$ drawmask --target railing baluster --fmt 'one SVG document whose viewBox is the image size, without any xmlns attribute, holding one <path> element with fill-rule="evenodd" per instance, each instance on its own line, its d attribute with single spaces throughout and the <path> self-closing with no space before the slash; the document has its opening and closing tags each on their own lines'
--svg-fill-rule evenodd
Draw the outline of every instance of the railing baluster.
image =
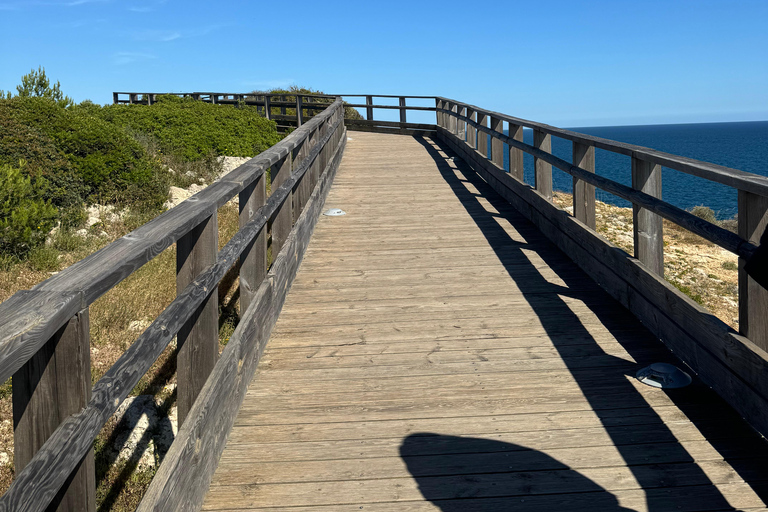
<svg viewBox="0 0 768 512">
<path fill-rule="evenodd" d="M 300 216 L 306 202 L 305 191 L 306 186 L 305 185 L 306 174 L 304 174 L 293 187 L 293 222 L 295 223 Z M 292 165 L 294 172 L 301 163 L 306 157 L 309 151 L 309 138 L 307 138 L 294 149 L 292 153 Z"/>
<path fill-rule="evenodd" d="M 748 275 L 744 269 L 745 260 L 739 257 L 738 276 L 739 302 L 739 331 L 764 350 L 768 350 L 768 291 Z M 757 244 L 768 225 L 768 198 L 739 189 L 738 194 L 738 234 L 743 238 Z"/>
<path fill-rule="evenodd" d="M 297 94 L 296 99 L 297 124 L 297 127 L 300 127 L 303 123 L 303 112 L 302 103 L 303 105 L 302 96 Z"/>
<path fill-rule="evenodd" d="M 14 433 L 14 457 L 15 471 L 18 475 L 61 422 L 85 408 L 91 396 L 90 339 L 89 310 L 85 308 L 75 316 L 14 374 L 12 382 Z M 94 454 L 92 449 L 80 464 L 66 489 L 59 492 L 49 510 L 61 512 L 94 511 L 96 503 Z"/>
<path fill-rule="evenodd" d="M 488 135 L 485 131 L 477 130 L 477 149 L 483 156 L 488 157 Z M 487 115 L 482 112 L 477 112 L 477 122 L 480 126 L 487 127 Z"/>
<path fill-rule="evenodd" d="M 468 124 L 467 129 L 467 143 L 471 149 L 477 149 L 477 134 L 478 132 L 476 128 Z M 467 117 L 473 121 L 477 122 L 477 113 L 475 110 L 468 107 L 467 110 Z"/>
<path fill-rule="evenodd" d="M 373 105 L 373 97 L 369 95 L 370 96 L 366 96 L 366 119 L 369 121 L 373 121 L 373 109 L 371 105 Z"/>
<path fill-rule="evenodd" d="M 509 170 L 510 174 L 522 182 L 524 179 L 524 153 L 521 149 L 510 146 L 509 149 Z M 523 126 L 509 123 L 509 136 L 515 140 L 522 142 L 523 140 Z"/>
<path fill-rule="evenodd" d="M 637 205 L 633 205 L 633 221 L 634 249 L 635 257 L 643 263 L 653 272 L 660 276 L 664 276 L 663 257 L 663 227 L 662 218 L 656 214 Z M 662 195 L 662 178 L 660 165 L 632 157 L 632 187 L 660 199 Z"/>
<path fill-rule="evenodd" d="M 457 136 L 462 141 L 466 140 L 466 131 L 467 125 L 465 121 L 459 119 L 458 123 Z M 466 116 L 467 107 L 462 105 L 458 105 L 458 111 L 459 115 Z"/>
<path fill-rule="evenodd" d="M 596 225 L 595 216 L 595 186 L 573 177 L 573 213 L 575 217 L 589 227 L 595 229 Z M 595 147 L 592 145 L 587 145 L 573 142 L 572 155 L 572 161 L 574 165 L 593 173 L 595 172 Z"/>
<path fill-rule="evenodd" d="M 498 137 L 492 137 L 491 142 L 491 159 L 494 164 L 503 169 L 503 142 Z M 491 116 L 490 121 L 490 128 L 499 133 L 503 133 L 503 122 L 501 119 Z"/>
<path fill-rule="evenodd" d="M 244 251 L 240 257 L 239 270 L 240 302 L 240 315 L 243 315 L 251 303 L 254 295 L 267 273 L 267 231 L 266 226 L 256 238 Z M 252 219 L 258 209 L 266 203 L 266 175 L 262 174 L 258 179 L 239 192 L 239 225 L 241 229 Z"/>
<path fill-rule="evenodd" d="M 280 251 L 287 239 L 292 227 L 293 219 L 293 193 L 289 192 L 288 196 L 278 209 L 273 218 L 272 227 L 272 249 L 273 259 Z M 275 190 L 290 177 L 292 166 L 292 157 L 290 153 L 271 168 L 271 190 Z"/>
<path fill-rule="evenodd" d="M 406 124 L 407 120 L 406 101 L 406 97 L 399 97 L 400 115 L 400 123 Z"/>
<path fill-rule="evenodd" d="M 265 108 L 265 115 L 266 119 L 271 120 L 272 116 L 271 111 L 271 97 L 270 95 L 266 95 L 264 96 Z"/>
<path fill-rule="evenodd" d="M 552 181 L 552 165 L 538 158 L 534 158 L 535 180 L 535 189 L 546 198 L 551 200 L 553 196 Z M 551 135 L 535 128 L 533 132 L 534 138 L 534 147 L 551 154 Z"/>
<path fill-rule="evenodd" d="M 215 364 L 218 356 L 218 286 L 208 291 L 209 295 L 193 316 L 182 328 L 178 334 L 177 376 L 178 384 L 177 398 L 179 425 L 182 424 Z M 218 248 L 217 212 L 213 214 L 177 241 L 177 293 L 179 293 L 203 271 L 215 262 Z"/>
</svg>

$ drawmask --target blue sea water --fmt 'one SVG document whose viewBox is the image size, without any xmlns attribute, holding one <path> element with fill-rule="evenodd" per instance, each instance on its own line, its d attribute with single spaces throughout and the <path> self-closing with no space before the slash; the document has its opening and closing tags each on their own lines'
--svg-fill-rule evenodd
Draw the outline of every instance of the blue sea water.
<svg viewBox="0 0 768 512">
<path fill-rule="evenodd" d="M 768 121 L 747 122 L 575 128 L 571 130 L 612 140 L 634 144 L 721 165 L 768 177 Z M 662 176 L 662 195 L 665 200 L 676 206 L 686 209 L 699 205 L 711 207 L 720 219 L 731 218 L 737 213 L 737 192 L 733 188 L 663 167 Z M 631 159 L 627 156 L 596 149 L 596 173 L 627 185 L 631 185 Z M 553 154 L 567 161 L 571 161 L 572 143 L 568 140 L 552 137 Z M 558 169 L 553 168 L 553 185 L 555 190 L 572 192 L 572 177 Z M 596 190 L 597 199 L 618 206 L 631 206 L 628 202 L 601 190 Z M 527 154 L 524 158 L 525 181 L 533 185 L 533 157 Z M 532 130 L 525 129 L 524 142 L 533 144 Z M 508 169 L 508 147 L 505 143 L 505 168 Z"/>
</svg>

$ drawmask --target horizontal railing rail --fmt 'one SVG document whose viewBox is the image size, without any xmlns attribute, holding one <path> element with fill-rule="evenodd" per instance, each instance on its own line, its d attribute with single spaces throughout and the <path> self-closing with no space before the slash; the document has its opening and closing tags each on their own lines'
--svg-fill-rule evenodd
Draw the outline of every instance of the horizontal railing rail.
<svg viewBox="0 0 768 512">
<path fill-rule="evenodd" d="M 639 146 L 602 139 L 502 114 L 450 99 L 436 97 L 437 134 L 504 197 L 533 222 L 580 266 L 655 333 L 709 385 L 719 393 L 761 432 L 768 433 L 768 292 L 760 270 L 766 266 L 765 248 L 759 245 L 768 225 L 768 178 Z M 739 334 L 664 279 L 663 230 L 662 217 L 739 256 Z M 661 166 L 736 188 L 738 192 L 738 233 L 733 233 L 662 200 Z M 596 233 L 595 187 L 629 201 L 633 206 L 634 259 Z M 631 157 L 632 187 L 595 174 L 595 147 Z M 573 213 L 569 213 L 553 204 L 552 165 L 573 177 Z M 553 136 L 572 141 L 573 147 L 571 163 L 551 154 Z M 534 186 L 526 185 L 523 172 L 523 153 L 534 157 Z M 523 128 L 533 128 L 533 144 L 523 143 Z M 509 169 L 504 166 L 504 144 L 507 145 Z"/>
<path fill-rule="evenodd" d="M 342 100 L 336 98 L 326 109 L 270 149 L 258 155 L 197 194 L 134 231 L 36 286 L 33 290 L 20 292 L 0 305 L 0 375 L 4 380 L 13 375 L 16 478 L 0 501 L 0 510 L 44 511 L 57 502 L 61 510 L 94 510 L 93 439 L 171 341 L 178 335 L 177 368 L 179 421 L 181 428 L 175 442 L 186 443 L 191 435 L 211 449 L 206 456 L 213 456 L 230 429 L 244 391 L 222 376 L 237 368 L 238 383 L 247 385 L 291 282 L 345 145 Z M 177 244 L 177 296 L 91 389 L 87 306 L 173 244 Z M 229 270 L 239 261 L 241 321 L 218 361 L 218 326 L 217 285 Z M 213 473 L 211 467 L 184 475 L 163 469 L 165 465 L 189 464 L 188 453 L 174 445 L 157 473 L 165 475 L 155 486 L 167 486 L 188 497 L 177 501 L 188 505 L 192 497 L 200 501 Z M 217 251 L 217 209 L 237 195 L 240 202 L 240 229 L 221 250 Z M 210 410 L 224 407 L 230 416 L 217 416 L 215 428 L 198 429 Z M 267 231 L 271 224 L 273 265 L 267 268 Z M 59 396 L 76 395 L 68 410 L 62 410 Z M 266 198 L 266 171 L 271 168 L 272 194 Z M 83 357 L 70 369 L 61 363 L 78 355 Z M 58 409 L 58 420 L 43 419 Z M 44 371 L 47 365 L 56 365 L 55 371 Z M 212 354 L 208 359 L 199 357 L 200 352 Z M 261 334 L 258 340 L 252 336 L 255 328 Z"/>
</svg>

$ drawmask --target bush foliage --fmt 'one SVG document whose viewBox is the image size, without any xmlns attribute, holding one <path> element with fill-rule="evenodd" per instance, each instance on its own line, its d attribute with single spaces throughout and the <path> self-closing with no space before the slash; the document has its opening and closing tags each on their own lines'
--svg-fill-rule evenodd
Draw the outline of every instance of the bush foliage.
<svg viewBox="0 0 768 512">
<path fill-rule="evenodd" d="M 20 123 L 37 131 L 49 139 L 59 153 L 64 156 L 84 186 L 83 199 L 90 202 L 125 203 L 138 203 L 145 207 L 160 208 L 167 197 L 167 179 L 163 179 L 163 169 L 148 156 L 142 147 L 122 129 L 92 115 L 90 109 L 75 107 L 65 108 L 58 102 L 42 97 L 15 97 L 9 100 L 1 100 L 0 110 L 10 118 L 9 123 Z"/>
<path fill-rule="evenodd" d="M 44 179 L 33 181 L 23 173 L 21 169 L 5 165 L 0 165 L 0 253 L 24 256 L 44 241 L 47 234 L 52 228 L 57 215 L 56 210 L 50 203 L 42 198 L 45 188 Z"/>
<path fill-rule="evenodd" d="M 274 123 L 259 115 L 255 107 L 211 104 L 189 98 L 181 98 L 173 96 L 159 96 L 157 103 L 150 105 L 111 105 L 103 107 L 99 113 L 100 117 L 111 124 L 138 133 L 149 134 L 155 138 L 163 151 L 173 152 L 188 161 L 199 160 L 214 155 L 253 157 L 281 140 Z"/>
</svg>

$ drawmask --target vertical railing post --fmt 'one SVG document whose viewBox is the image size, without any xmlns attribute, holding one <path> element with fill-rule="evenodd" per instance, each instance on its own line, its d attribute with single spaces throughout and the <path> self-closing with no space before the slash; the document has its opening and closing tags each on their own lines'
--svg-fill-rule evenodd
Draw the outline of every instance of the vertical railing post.
<svg viewBox="0 0 768 512">
<path fill-rule="evenodd" d="M 634 256 L 660 277 L 664 275 L 663 258 L 663 229 L 662 218 L 649 210 L 633 204 Z M 660 165 L 632 157 L 632 184 L 633 188 L 655 197 L 662 198 L 662 174 Z"/>
<path fill-rule="evenodd" d="M 535 180 L 535 189 L 546 198 L 551 200 L 553 196 L 552 181 L 552 166 L 547 162 L 538 158 L 534 158 Z M 551 154 L 551 135 L 540 130 L 534 128 L 534 147 Z"/>
<path fill-rule="evenodd" d="M 253 242 L 246 247 L 240 257 L 239 264 L 240 313 L 241 317 L 251 304 L 253 297 L 267 274 L 267 227 L 265 226 Z M 257 210 L 265 204 L 266 198 L 266 173 L 262 175 L 242 190 L 239 194 L 239 228 L 243 227 L 252 220 Z"/>
<path fill-rule="evenodd" d="M 77 314 L 14 374 L 12 390 L 14 433 L 14 458 L 15 471 L 18 475 L 59 425 L 71 415 L 82 411 L 90 400 L 91 394 L 90 339 L 89 309 L 84 309 Z M 83 459 L 68 485 L 59 492 L 48 509 L 60 512 L 95 511 L 96 501 L 94 454 L 92 449 Z"/>
<path fill-rule="evenodd" d="M 453 135 L 457 137 L 458 131 L 458 120 L 455 115 L 450 115 L 450 130 Z M 452 113 L 458 113 L 458 104 L 454 103 L 450 103 L 450 109 Z"/>
<path fill-rule="evenodd" d="M 488 158 L 488 134 L 478 128 L 477 133 L 477 149 L 484 157 Z M 487 127 L 487 115 L 483 112 L 478 111 L 477 114 L 477 122 L 479 126 Z"/>
<path fill-rule="evenodd" d="M 596 229 L 595 206 L 595 186 L 573 177 L 573 214 L 580 221 L 592 229 Z M 593 173 L 595 172 L 595 147 L 592 145 L 573 142 L 572 155 L 572 163 L 576 166 Z"/>
<path fill-rule="evenodd" d="M 467 126 L 466 121 L 458 120 L 457 137 L 462 141 L 466 140 L 466 128 Z M 458 110 L 458 114 L 462 116 L 466 116 L 466 112 L 467 108 L 463 105 L 459 105 Z"/>
<path fill-rule="evenodd" d="M 477 149 L 477 130 L 474 126 L 468 125 L 467 128 L 467 136 L 466 138 L 468 146 L 473 149 Z M 468 107 L 466 116 L 471 120 L 477 122 L 477 114 L 475 110 Z"/>
<path fill-rule="evenodd" d="M 436 122 L 437 126 L 441 128 L 445 128 L 444 119 L 444 114 L 440 111 L 444 106 L 443 100 L 437 98 L 435 99 L 436 105 Z"/>
<path fill-rule="evenodd" d="M 522 182 L 524 179 L 524 153 L 522 149 L 516 148 L 511 145 L 509 147 L 509 170 L 510 174 Z M 523 128 L 522 126 L 509 123 L 509 137 L 517 141 L 523 142 Z"/>
<path fill-rule="evenodd" d="M 745 260 L 739 257 L 738 276 L 739 304 L 739 331 L 754 343 L 763 349 L 768 351 L 768 291 L 748 275 L 744 269 Z M 768 198 L 745 191 L 738 190 L 738 232 L 741 237 L 758 245 L 762 236 L 768 225 Z"/>
<path fill-rule="evenodd" d="M 283 203 L 277 209 L 273 218 L 272 225 L 272 255 L 273 261 L 285 243 L 292 228 L 293 218 L 293 194 L 291 190 Z M 289 152 L 287 156 L 271 167 L 271 189 L 274 193 L 290 176 L 292 167 L 292 156 Z"/>
<path fill-rule="evenodd" d="M 305 190 L 305 183 L 306 173 L 294 185 L 292 190 L 293 194 L 293 222 L 295 223 L 303 210 L 306 200 L 304 196 Z M 309 139 L 307 137 L 292 151 L 292 172 L 295 172 L 307 156 L 309 149 Z"/>
<path fill-rule="evenodd" d="M 206 299 L 178 333 L 177 372 L 177 400 L 179 425 L 182 425 L 189 411 L 213 368 L 218 357 L 218 287 L 212 287 Z M 202 272 L 216 261 L 218 241 L 217 214 L 215 210 L 210 216 L 177 241 L 177 295 Z"/>
<path fill-rule="evenodd" d="M 369 95 L 370 96 L 366 96 L 366 119 L 369 121 L 373 121 L 373 107 L 372 109 L 373 101 L 373 97 Z"/>
<path fill-rule="evenodd" d="M 448 113 L 444 113 L 444 126 L 445 130 L 452 134 L 454 133 L 452 129 L 453 117 Z M 443 101 L 443 111 L 452 111 L 452 102 L 448 101 Z"/>
<path fill-rule="evenodd" d="M 118 104 L 119 102 L 119 94 L 116 92 L 114 92 L 113 95 L 113 104 Z"/>
<path fill-rule="evenodd" d="M 297 94 L 296 99 L 297 124 L 297 128 L 298 127 L 302 126 L 303 122 L 303 110 L 302 105 L 303 103 L 302 96 Z"/>
<path fill-rule="evenodd" d="M 407 121 L 407 111 L 405 107 L 406 107 L 406 98 L 404 97 L 399 97 L 399 104 L 400 110 L 399 108 L 400 116 L 400 123 L 404 125 Z"/>
<path fill-rule="evenodd" d="M 503 142 L 498 137 L 493 136 L 491 140 L 491 159 L 494 164 L 503 170 Z M 496 132 L 503 134 L 503 121 L 495 117 L 491 116 L 490 119 L 490 128 Z"/>
<path fill-rule="evenodd" d="M 270 95 L 266 95 L 264 96 L 265 106 L 265 115 L 266 119 L 271 120 L 272 116 L 271 111 L 271 97 Z"/>
<path fill-rule="evenodd" d="M 287 109 L 285 105 L 283 104 L 280 108 L 280 113 L 283 117 L 287 115 Z M 279 100 L 281 103 L 285 103 L 286 101 L 286 97 L 285 95 L 281 95 L 280 97 L 279 95 Z"/>
</svg>

